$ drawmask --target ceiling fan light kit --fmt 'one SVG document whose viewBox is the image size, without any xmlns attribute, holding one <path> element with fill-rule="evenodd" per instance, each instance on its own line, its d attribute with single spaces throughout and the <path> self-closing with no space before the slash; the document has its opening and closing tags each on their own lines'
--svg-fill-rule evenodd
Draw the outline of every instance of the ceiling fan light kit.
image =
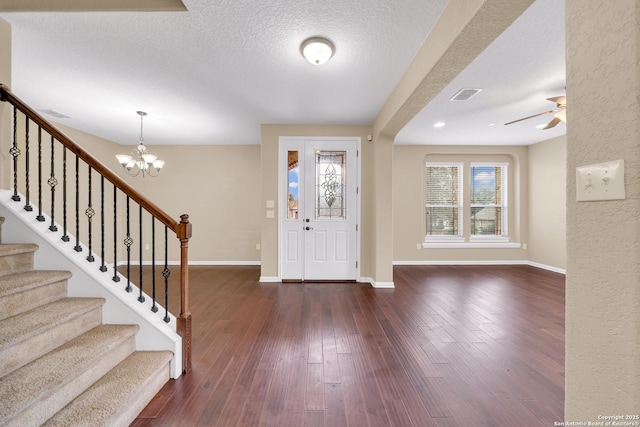
<svg viewBox="0 0 640 427">
<path fill-rule="evenodd" d="M 504 125 L 509 125 L 515 123 L 533 118 L 548 114 L 554 114 L 554 118 L 545 126 L 541 129 L 546 130 L 554 127 L 561 122 L 566 123 L 566 96 L 559 96 L 557 97 L 548 98 L 547 100 L 556 103 L 556 109 L 550 110 L 543 112 L 530 116 L 506 123 Z"/>
</svg>

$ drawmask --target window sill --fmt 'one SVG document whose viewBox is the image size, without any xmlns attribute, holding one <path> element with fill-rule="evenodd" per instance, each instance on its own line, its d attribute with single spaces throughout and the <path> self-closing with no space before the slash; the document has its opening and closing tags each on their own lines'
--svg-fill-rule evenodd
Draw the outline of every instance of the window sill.
<svg viewBox="0 0 640 427">
<path fill-rule="evenodd" d="M 521 247 L 520 243 L 496 241 L 485 241 L 463 242 L 433 242 L 425 242 L 421 245 L 425 249 L 445 248 L 456 249 L 470 248 L 477 249 L 502 249 L 506 248 L 511 249 L 517 249 Z"/>
</svg>

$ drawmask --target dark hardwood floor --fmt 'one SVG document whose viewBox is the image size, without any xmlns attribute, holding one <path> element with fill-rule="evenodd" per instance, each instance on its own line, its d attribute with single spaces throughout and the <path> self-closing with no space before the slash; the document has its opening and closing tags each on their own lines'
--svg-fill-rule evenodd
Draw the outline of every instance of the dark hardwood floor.
<svg viewBox="0 0 640 427">
<path fill-rule="evenodd" d="M 563 419 L 564 391 L 564 276 L 527 266 L 403 266 L 394 268 L 395 289 L 373 289 L 369 284 L 323 283 L 287 284 L 258 283 L 259 267 L 190 267 L 191 310 L 193 317 L 193 371 L 187 375 L 169 382 L 132 425 L 136 427 L 155 426 L 360 426 L 460 426 L 548 427 Z"/>
</svg>

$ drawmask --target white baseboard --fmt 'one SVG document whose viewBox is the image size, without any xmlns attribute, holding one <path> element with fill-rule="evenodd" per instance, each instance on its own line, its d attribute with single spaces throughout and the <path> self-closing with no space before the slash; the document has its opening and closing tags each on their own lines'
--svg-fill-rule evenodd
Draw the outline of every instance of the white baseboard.
<svg viewBox="0 0 640 427">
<path fill-rule="evenodd" d="M 371 286 L 377 289 L 391 289 L 395 288 L 395 286 L 394 282 L 374 282 Z"/>
<path fill-rule="evenodd" d="M 373 278 L 369 277 L 360 277 L 357 281 L 360 283 L 369 283 L 373 288 L 382 289 L 390 289 L 395 288 L 394 282 L 376 282 Z"/>
<path fill-rule="evenodd" d="M 543 269 L 561 274 L 566 275 L 566 269 L 564 269 L 539 263 L 528 261 L 528 265 L 538 268 Z"/>
<path fill-rule="evenodd" d="M 564 269 L 543 264 L 525 260 L 486 260 L 482 261 L 478 260 L 467 260 L 457 261 L 443 260 L 439 261 L 427 260 L 419 260 L 415 261 L 394 261 L 393 265 L 403 266 L 440 265 L 452 266 L 459 265 L 526 265 L 562 274 L 566 274 L 566 270 Z"/>
<path fill-rule="evenodd" d="M 260 266 L 262 262 L 258 261 L 190 261 L 188 265 L 220 266 Z"/>
<path fill-rule="evenodd" d="M 276 277 L 261 276 L 260 275 L 259 282 L 270 283 L 276 283 L 281 282 L 280 278 Z"/>
<path fill-rule="evenodd" d="M 260 261 L 189 261 L 189 266 L 257 266 L 261 265 Z M 180 265 L 180 261 L 174 260 L 169 260 L 167 264 L 175 266 L 176 265 Z M 142 264 L 144 266 L 151 266 L 153 262 L 149 261 L 143 261 Z M 126 265 L 126 261 L 121 260 L 117 264 L 118 266 L 122 266 Z M 160 266 L 164 264 L 164 261 L 160 261 L 156 261 L 156 266 Z M 131 265 L 140 265 L 140 261 L 131 261 Z"/>
<path fill-rule="evenodd" d="M 414 261 L 394 261 L 392 265 L 426 265 L 495 265 L 527 265 L 529 261 L 521 260 L 418 260 Z"/>
</svg>

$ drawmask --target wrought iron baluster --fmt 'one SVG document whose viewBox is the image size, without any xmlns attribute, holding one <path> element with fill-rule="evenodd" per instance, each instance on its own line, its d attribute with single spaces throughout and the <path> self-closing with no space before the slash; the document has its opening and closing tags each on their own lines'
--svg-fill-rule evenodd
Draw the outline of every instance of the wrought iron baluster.
<svg viewBox="0 0 640 427">
<path fill-rule="evenodd" d="M 42 211 L 43 206 L 42 199 L 42 129 L 39 125 L 38 130 L 38 215 L 35 219 L 40 222 L 44 222 L 45 218 Z"/>
<path fill-rule="evenodd" d="M 152 260 L 152 304 L 151 311 L 155 313 L 159 310 L 156 304 L 156 273 L 155 268 L 156 270 L 155 259 L 155 217 L 151 215 L 151 223 L 152 245 L 152 252 L 151 256 Z"/>
<path fill-rule="evenodd" d="M 66 147 L 63 146 L 63 207 L 63 235 L 60 239 L 65 242 L 69 242 L 70 238 L 67 232 L 67 152 Z"/>
<path fill-rule="evenodd" d="M 145 301 L 145 298 L 143 294 L 143 233 L 143 229 L 142 218 L 143 212 L 142 205 L 139 205 L 139 285 L 139 294 L 138 301 L 141 303 Z"/>
<path fill-rule="evenodd" d="M 130 233 L 130 198 L 127 194 L 126 201 L 126 238 L 124 239 L 124 243 L 127 248 L 127 285 L 125 289 L 128 292 L 132 292 L 131 279 L 131 270 L 130 272 L 131 264 L 130 254 L 131 250 L 131 245 L 133 244 L 133 240 Z"/>
<path fill-rule="evenodd" d="M 92 250 L 92 219 L 95 214 L 95 211 L 92 206 L 92 167 L 88 164 L 88 206 L 84 213 L 88 219 L 88 256 L 86 257 L 87 261 L 91 262 L 95 261 Z"/>
<path fill-rule="evenodd" d="M 51 189 L 51 209 L 50 213 L 51 217 L 51 223 L 49 227 L 50 231 L 54 232 L 58 230 L 54 220 L 55 212 L 55 187 L 57 186 L 58 182 L 55 176 L 55 163 L 54 161 L 55 157 L 55 153 L 54 138 L 55 137 L 51 136 L 51 162 L 50 177 L 47 182 Z"/>
<path fill-rule="evenodd" d="M 169 323 L 170 319 L 168 315 L 168 296 L 169 278 L 171 273 L 168 267 L 168 228 L 169 227 L 165 226 L 165 259 L 164 268 L 162 274 L 165 280 L 165 316 L 163 320 L 167 323 Z"/>
<path fill-rule="evenodd" d="M 105 191 L 104 182 L 104 176 L 101 175 L 101 262 L 100 271 L 105 272 L 108 270 L 105 264 L 105 224 L 104 201 L 104 189 Z"/>
<path fill-rule="evenodd" d="M 25 174 L 26 178 L 25 183 L 25 203 L 24 210 L 29 212 L 33 211 L 33 207 L 30 204 L 30 166 L 29 151 L 30 147 L 29 140 L 30 137 L 29 132 L 29 117 L 25 115 Z"/>
<path fill-rule="evenodd" d="M 13 158 L 13 173 L 14 189 L 14 193 L 12 196 L 12 201 L 20 201 L 21 199 L 18 193 L 18 157 L 21 153 L 18 147 L 17 142 L 17 107 L 14 106 L 13 113 L 13 145 L 9 151 Z"/>
<path fill-rule="evenodd" d="M 79 225 L 80 221 L 79 216 L 80 203 L 79 200 L 80 196 L 79 187 L 79 158 L 76 154 L 75 163 L 75 224 L 76 244 L 73 249 L 77 252 L 82 252 L 82 247 L 80 246 Z"/>
<path fill-rule="evenodd" d="M 117 269 L 117 187 L 114 183 L 113 200 L 113 232 L 114 240 L 113 238 L 114 246 L 114 275 L 112 279 L 115 282 L 119 282 L 120 280 Z"/>
</svg>

